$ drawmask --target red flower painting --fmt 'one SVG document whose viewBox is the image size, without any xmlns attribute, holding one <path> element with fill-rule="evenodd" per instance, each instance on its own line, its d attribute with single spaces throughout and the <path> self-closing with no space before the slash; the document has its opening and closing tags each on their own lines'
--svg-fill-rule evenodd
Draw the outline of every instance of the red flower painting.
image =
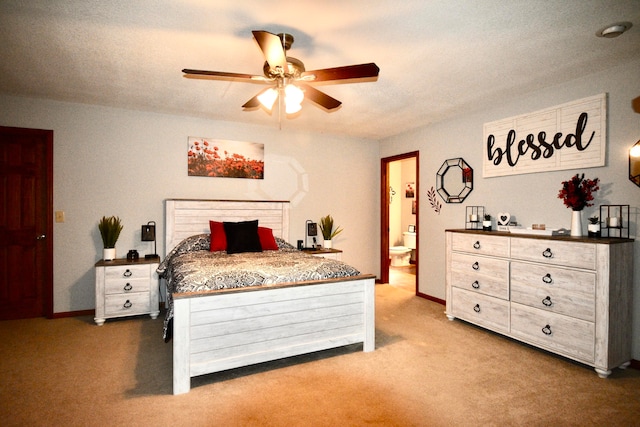
<svg viewBox="0 0 640 427">
<path fill-rule="evenodd" d="M 240 178 L 264 179 L 264 161 L 259 158 L 252 158 L 250 153 L 262 158 L 263 145 L 230 141 L 207 140 L 203 138 L 189 138 L 188 159 L 188 176 L 197 176 Z M 233 147 L 234 151 L 245 151 L 245 153 L 231 152 L 220 147 Z"/>
</svg>

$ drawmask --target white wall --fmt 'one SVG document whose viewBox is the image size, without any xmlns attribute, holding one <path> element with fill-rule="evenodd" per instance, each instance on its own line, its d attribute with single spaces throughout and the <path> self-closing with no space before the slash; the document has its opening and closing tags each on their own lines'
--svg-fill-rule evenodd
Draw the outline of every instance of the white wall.
<svg viewBox="0 0 640 427">
<path fill-rule="evenodd" d="M 317 220 L 329 213 L 344 230 L 335 240 L 334 246 L 344 250 L 343 259 L 365 273 L 379 274 L 379 215 L 373 214 L 379 210 L 379 157 L 377 141 L 353 139 L 323 134 L 313 135 L 289 132 L 285 120 L 280 131 L 275 121 L 272 128 L 95 106 L 15 97 L 0 96 L 0 125 L 54 130 L 54 210 L 65 210 L 66 222 L 54 224 L 54 312 L 67 312 L 94 308 L 94 265 L 102 256 L 102 246 L 97 227 L 98 220 L 104 215 L 119 215 L 125 226 L 116 247 L 119 257 L 124 257 L 129 249 L 136 249 L 142 254 L 152 252 L 151 244 L 140 241 L 140 226 L 154 219 L 160 231 L 164 230 L 164 199 L 175 198 L 278 200 L 292 200 L 290 238 L 293 244 L 303 236 L 306 219 Z M 187 139 L 190 135 L 265 144 L 265 180 L 194 177 L 187 176 Z M 161 237 L 158 243 L 158 254 L 164 254 Z"/>
<path fill-rule="evenodd" d="M 565 207 L 557 196 L 561 183 L 580 171 L 590 178 L 597 177 L 601 179 L 601 189 L 596 195 L 595 206 L 585 209 L 584 222 L 602 204 L 631 204 L 630 237 L 635 238 L 633 342 L 634 359 L 640 359 L 640 249 L 638 225 L 640 202 L 640 189 L 628 180 L 628 150 L 640 137 L 640 116 L 631 109 L 631 100 L 640 95 L 640 61 L 636 60 L 627 64 L 555 87 L 550 87 L 519 99 L 506 98 L 504 104 L 479 106 L 477 113 L 436 124 L 381 141 L 380 156 L 385 157 L 416 150 L 420 151 L 420 248 L 420 267 L 419 288 L 422 293 L 444 299 L 445 293 L 444 230 L 448 228 L 464 228 L 465 205 L 482 205 L 492 216 L 499 212 L 508 212 L 521 224 L 544 223 L 553 227 L 570 227 L 571 211 Z M 608 142 L 606 167 L 572 170 L 482 179 L 483 123 L 543 109 L 603 92 L 608 93 Z M 436 172 L 445 159 L 463 157 L 474 170 L 474 189 L 463 204 L 444 204 L 439 216 L 431 207 L 425 193 L 435 184 Z"/>
</svg>

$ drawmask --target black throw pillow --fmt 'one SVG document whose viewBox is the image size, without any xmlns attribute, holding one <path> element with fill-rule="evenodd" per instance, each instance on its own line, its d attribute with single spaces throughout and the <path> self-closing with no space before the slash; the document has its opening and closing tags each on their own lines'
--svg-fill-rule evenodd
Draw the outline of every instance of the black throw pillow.
<svg viewBox="0 0 640 427">
<path fill-rule="evenodd" d="M 262 252 L 262 248 L 260 243 L 258 231 L 258 220 L 252 220 L 254 221 L 231 222 L 223 222 L 223 226 L 225 231 L 227 242 L 227 253 L 230 254 L 248 252 Z"/>
</svg>

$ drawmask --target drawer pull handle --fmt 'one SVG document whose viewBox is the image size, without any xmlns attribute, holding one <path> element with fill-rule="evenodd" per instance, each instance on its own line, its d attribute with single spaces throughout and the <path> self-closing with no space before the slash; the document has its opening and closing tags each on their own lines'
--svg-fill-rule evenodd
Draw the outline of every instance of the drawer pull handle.
<svg viewBox="0 0 640 427">
<path fill-rule="evenodd" d="M 479 289 L 480 285 L 478 281 L 477 280 L 472 283 L 472 287 L 475 289 Z"/>
<path fill-rule="evenodd" d="M 553 279 L 551 278 L 550 273 L 547 273 L 546 275 L 542 277 L 542 281 L 547 284 L 549 284 L 553 283 Z"/>
<path fill-rule="evenodd" d="M 477 262 L 475 262 L 472 266 L 473 269 L 477 271 L 478 269 L 479 271 L 479 263 Z"/>
<path fill-rule="evenodd" d="M 126 283 L 126 284 L 123 289 L 125 290 L 123 291 L 129 291 L 133 289 L 132 285 L 130 283 Z"/>
<path fill-rule="evenodd" d="M 124 277 L 131 277 L 132 275 L 132 273 L 128 268 L 123 274 Z"/>
<path fill-rule="evenodd" d="M 542 332 L 546 335 L 548 336 L 552 334 L 551 328 L 550 325 L 547 324 L 546 326 L 542 328 Z"/>
<path fill-rule="evenodd" d="M 128 309 L 132 307 L 132 303 L 128 300 L 125 300 L 127 301 L 123 304 L 123 308 Z"/>
<path fill-rule="evenodd" d="M 551 300 L 550 296 L 547 296 L 546 298 L 542 300 L 542 304 L 548 307 L 552 306 L 553 304 Z"/>
<path fill-rule="evenodd" d="M 473 309 L 476 313 L 479 313 L 480 312 L 480 308 L 479 304 L 476 304 Z"/>
<path fill-rule="evenodd" d="M 473 244 L 473 248 L 476 249 L 480 249 L 480 243 L 481 242 L 477 241 Z"/>
<path fill-rule="evenodd" d="M 553 254 L 550 248 L 548 248 L 541 254 L 546 258 L 552 258 L 553 256 Z"/>
</svg>

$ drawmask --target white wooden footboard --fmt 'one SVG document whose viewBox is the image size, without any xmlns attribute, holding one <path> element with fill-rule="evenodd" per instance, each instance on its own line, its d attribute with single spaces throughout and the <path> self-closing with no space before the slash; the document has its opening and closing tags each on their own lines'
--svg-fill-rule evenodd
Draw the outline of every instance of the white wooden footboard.
<svg viewBox="0 0 640 427">
<path fill-rule="evenodd" d="M 375 275 L 364 275 L 348 278 L 269 287 L 249 288 L 232 292 L 199 293 L 174 295 L 173 346 L 173 394 L 180 394 L 189 392 L 191 377 L 224 370 L 361 342 L 366 353 L 375 349 Z"/>
</svg>

